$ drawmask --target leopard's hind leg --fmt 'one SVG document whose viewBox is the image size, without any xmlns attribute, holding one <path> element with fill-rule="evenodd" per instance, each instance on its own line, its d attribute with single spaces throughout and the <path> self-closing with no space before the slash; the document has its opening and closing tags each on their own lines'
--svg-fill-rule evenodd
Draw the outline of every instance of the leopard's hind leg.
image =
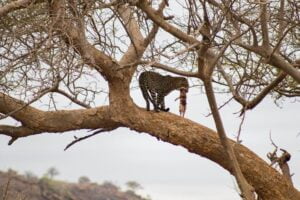
<svg viewBox="0 0 300 200">
<path fill-rule="evenodd" d="M 162 95 L 158 95 L 157 99 L 157 103 L 160 110 L 167 112 L 169 111 L 169 108 L 165 108 L 165 104 L 164 97 L 166 96 Z"/>
<path fill-rule="evenodd" d="M 154 110 L 157 112 L 159 112 L 159 108 L 157 93 L 155 91 L 151 90 L 149 90 L 151 97 L 149 98 L 152 103 L 154 107 Z"/>
</svg>

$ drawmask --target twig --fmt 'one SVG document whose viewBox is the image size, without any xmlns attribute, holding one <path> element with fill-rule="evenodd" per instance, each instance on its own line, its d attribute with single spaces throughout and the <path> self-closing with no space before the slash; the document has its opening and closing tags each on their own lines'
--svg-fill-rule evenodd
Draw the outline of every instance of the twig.
<svg viewBox="0 0 300 200">
<path fill-rule="evenodd" d="M 274 142 L 272 139 L 271 135 L 271 131 L 270 130 L 269 136 L 271 143 L 276 149 L 277 152 L 278 147 Z"/>
<path fill-rule="evenodd" d="M 8 143 L 8 145 L 11 145 L 19 138 L 14 136 L 12 137 L 11 138 Z"/>
<path fill-rule="evenodd" d="M 64 151 L 65 151 L 73 145 L 81 141 L 96 135 L 103 132 L 106 132 L 114 130 L 116 128 L 105 128 L 98 130 L 91 134 L 83 137 L 78 138 L 75 136 L 74 135 L 74 140 L 65 147 Z"/>
<path fill-rule="evenodd" d="M 191 50 L 192 49 L 197 47 L 200 43 L 198 42 L 193 44 L 188 46 L 188 47 L 184 49 L 179 51 L 173 55 L 168 58 L 170 59 L 174 59 L 179 56 Z"/>
<path fill-rule="evenodd" d="M 277 163 L 278 163 L 279 159 L 277 155 L 278 146 L 276 145 L 272 139 L 271 135 L 271 131 L 270 130 L 269 136 L 271 143 L 275 148 L 273 152 L 269 152 L 267 155 L 267 156 L 271 162 L 270 166 L 272 166 Z"/>
<path fill-rule="evenodd" d="M 220 106 L 219 105 L 218 110 L 222 109 L 222 108 L 230 102 L 233 98 L 232 96 L 231 98 L 230 98 Z M 204 117 L 208 117 L 212 115 L 212 112 L 209 113 Z"/>
<path fill-rule="evenodd" d="M 242 116 L 242 119 L 239 126 L 237 137 L 237 143 L 240 143 L 238 144 L 242 143 L 242 140 L 240 140 L 241 130 L 242 130 L 242 126 L 244 123 L 245 118 L 246 116 L 246 112 L 244 112 Z"/>
<path fill-rule="evenodd" d="M 271 162 L 270 166 L 272 166 L 276 163 L 278 164 L 281 170 L 283 176 L 289 181 L 291 185 L 293 185 L 292 178 L 291 179 L 292 173 L 291 175 L 290 169 L 288 163 L 288 162 L 291 158 L 291 154 L 289 153 L 284 149 L 280 148 L 280 149 L 282 152 L 281 156 L 277 156 L 277 153 L 278 147 L 273 141 L 271 137 L 271 132 L 270 135 L 270 139 L 272 144 L 275 148 L 273 152 L 268 153 L 267 156 L 270 160 Z"/>
<path fill-rule="evenodd" d="M 0 116 L 0 120 L 8 117 L 11 116 L 16 113 L 25 108 L 31 104 L 35 102 L 41 98 L 48 93 L 53 91 L 58 87 L 59 81 L 57 80 L 53 83 L 55 84 L 51 87 L 48 87 L 40 90 L 38 93 L 38 95 L 28 102 L 24 104 L 20 107 L 15 110 L 14 110 L 10 112 Z"/>
</svg>

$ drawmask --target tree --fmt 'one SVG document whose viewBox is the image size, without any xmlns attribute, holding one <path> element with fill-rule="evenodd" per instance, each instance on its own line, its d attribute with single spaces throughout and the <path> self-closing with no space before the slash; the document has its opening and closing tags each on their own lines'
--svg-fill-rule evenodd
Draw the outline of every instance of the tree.
<svg viewBox="0 0 300 200">
<path fill-rule="evenodd" d="M 80 178 L 79 176 L 78 183 L 81 184 L 86 184 L 91 183 L 90 179 L 86 176 L 81 176 Z"/>
<path fill-rule="evenodd" d="M 38 176 L 32 172 L 30 171 L 25 171 L 24 176 L 27 177 L 25 178 L 29 180 L 36 179 L 34 180 L 38 179 Z"/>
<path fill-rule="evenodd" d="M 142 187 L 138 182 L 134 181 L 128 181 L 127 183 L 126 181 L 126 186 L 127 186 L 129 190 L 134 192 L 138 190 L 138 189 L 142 189 Z"/>
<path fill-rule="evenodd" d="M 271 2 L 264 0 L 250 2 L 243 0 L 232 1 L 228 0 L 218 1 L 211 0 L 185 1 L 178 3 L 165 0 L 158 1 L 136 0 L 119 1 L 23 0 L 11 1 L 5 0 L 0 8 L 1 54 L 1 75 L 0 111 L 2 119 L 9 117 L 19 122 L 19 126 L 7 125 L 0 125 L 1 134 L 12 137 L 9 144 L 20 138 L 48 132 L 54 133 L 82 129 L 93 129 L 94 133 L 83 138 L 76 138 L 70 145 L 93 135 L 123 127 L 139 132 L 145 132 L 164 141 L 181 146 L 192 152 L 216 162 L 235 176 L 243 198 L 250 199 L 260 198 L 265 200 L 289 199 L 293 200 L 300 199 L 300 194 L 289 180 L 240 143 L 227 139 L 216 101 L 215 92 L 224 92 L 232 95 L 232 99 L 241 104 L 241 116 L 258 105 L 267 95 L 271 95 L 277 100 L 289 97 L 300 97 L 299 23 L 299 4 L 296 0 Z M 149 112 L 135 105 L 134 98 L 130 96 L 130 85 L 135 75 L 145 66 L 166 71 L 193 79 L 204 87 L 216 125 L 217 133 L 200 124 L 170 113 L 158 112 Z M 61 95 L 82 109 L 64 110 L 57 107 Z M 108 94 L 109 105 L 99 105 L 96 99 L 100 94 Z M 48 105 L 47 110 L 37 108 L 38 100 Z M 106 81 L 107 87 L 98 84 Z M 175 11 L 180 8 L 181 14 Z"/>
<path fill-rule="evenodd" d="M 53 179 L 55 176 L 59 175 L 59 171 L 54 167 L 50 167 L 47 171 L 45 175 L 45 177 L 47 177 L 51 179 Z"/>
</svg>

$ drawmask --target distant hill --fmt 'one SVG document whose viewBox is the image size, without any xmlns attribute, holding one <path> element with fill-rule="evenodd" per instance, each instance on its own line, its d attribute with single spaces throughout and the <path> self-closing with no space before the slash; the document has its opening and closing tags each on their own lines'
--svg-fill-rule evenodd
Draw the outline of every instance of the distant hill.
<svg viewBox="0 0 300 200">
<path fill-rule="evenodd" d="M 52 179 L 48 177 L 38 178 L 31 174 L 23 175 L 18 175 L 14 170 L 10 170 L 7 172 L 0 172 L 0 200 L 149 200 L 142 197 L 136 194 L 132 191 L 122 192 L 118 187 L 111 183 L 107 182 L 100 185 L 99 184 L 90 182 L 88 178 L 84 178 L 78 183 L 69 183 Z"/>
</svg>

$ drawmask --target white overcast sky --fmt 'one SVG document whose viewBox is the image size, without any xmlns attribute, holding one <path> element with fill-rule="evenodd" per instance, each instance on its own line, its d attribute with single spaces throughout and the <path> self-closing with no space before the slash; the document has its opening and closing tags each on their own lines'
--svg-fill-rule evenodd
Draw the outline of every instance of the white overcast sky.
<svg viewBox="0 0 300 200">
<path fill-rule="evenodd" d="M 20 172 L 31 171 L 40 176 L 44 174 L 48 168 L 53 166 L 60 170 L 60 175 L 56 178 L 68 181 L 76 181 L 82 175 L 88 176 L 92 181 L 100 183 L 107 180 L 123 187 L 127 181 L 132 180 L 139 182 L 144 188 L 141 193 L 150 195 L 153 200 L 235 200 L 239 199 L 233 177 L 216 164 L 202 157 L 188 152 L 184 148 L 159 141 L 155 138 L 143 133 L 139 134 L 126 128 L 122 128 L 112 132 L 99 135 L 74 145 L 68 151 L 63 151 L 64 147 L 72 140 L 74 135 L 88 134 L 85 130 L 60 134 L 44 134 L 17 140 L 11 147 L 7 145 L 8 137 L 0 136 L 0 170 L 14 169 Z M 278 108 L 269 99 L 264 101 L 256 108 L 247 114 L 241 137 L 243 144 L 265 159 L 268 152 L 273 150 L 269 138 L 270 131 L 274 142 L 281 147 L 289 151 L 292 155 L 290 163 L 291 171 L 296 174 L 292 177 L 296 186 L 300 189 L 300 136 L 296 137 L 300 130 L 299 103 L 292 103 L 288 100 Z M 199 93 L 196 89 L 192 89 L 188 95 L 187 117 L 211 128 L 215 129 L 211 117 L 205 117 L 209 110 L 205 95 Z M 234 139 L 241 119 L 235 113 L 240 107 L 233 103 L 221 110 L 222 115 L 228 136 Z M 177 91 L 166 97 L 167 103 L 173 113 L 178 114 L 178 102 L 173 100 L 179 95 Z M 140 106 L 144 107 L 145 103 L 139 90 L 133 90 L 132 95 L 135 102 Z M 226 97 L 218 96 L 218 101 L 220 105 L 226 101 Z"/>
</svg>

